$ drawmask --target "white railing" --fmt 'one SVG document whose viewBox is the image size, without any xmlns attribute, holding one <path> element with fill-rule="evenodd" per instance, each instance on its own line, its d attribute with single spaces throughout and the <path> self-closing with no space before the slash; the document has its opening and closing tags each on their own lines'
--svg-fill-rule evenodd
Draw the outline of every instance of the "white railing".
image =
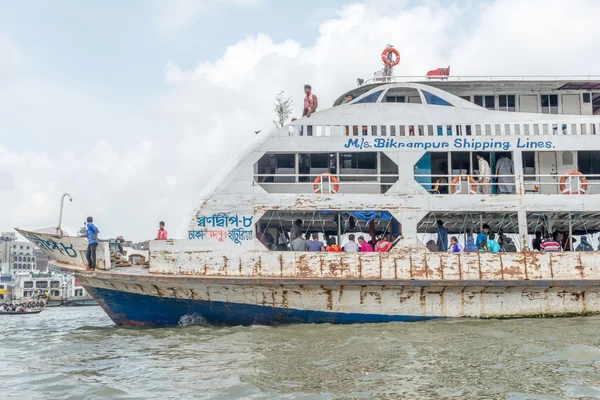
<svg viewBox="0 0 600 400">
<path fill-rule="evenodd" d="M 278 130 L 278 136 L 303 136 L 362 137 L 366 136 L 383 137 L 399 137 L 422 136 L 430 137 L 461 136 L 532 136 L 555 135 L 595 135 L 600 134 L 600 118 L 596 117 L 580 118 L 577 123 L 552 123 L 547 121 L 539 122 L 515 123 L 489 123 L 461 124 L 451 123 L 396 125 L 288 125 Z M 304 119 L 298 121 L 309 122 Z"/>
<path fill-rule="evenodd" d="M 505 80 L 518 81 L 581 81 L 600 80 L 600 75 L 569 75 L 565 76 L 555 75 L 509 75 L 487 76 L 482 75 L 462 76 L 444 76 L 438 75 L 430 77 L 422 75 L 415 75 L 411 76 L 391 76 L 391 82 L 398 81 L 402 82 L 409 81 L 442 80 L 453 81 L 471 81 L 475 80 L 482 81 L 501 81 Z M 363 83 L 363 85 L 376 82 L 380 82 L 382 78 L 370 78 Z"/>
</svg>

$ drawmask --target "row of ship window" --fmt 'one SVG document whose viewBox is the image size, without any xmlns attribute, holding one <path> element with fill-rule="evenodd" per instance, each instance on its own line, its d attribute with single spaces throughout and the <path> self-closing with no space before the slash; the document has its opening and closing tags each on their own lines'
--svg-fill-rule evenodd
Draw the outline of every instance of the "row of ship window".
<svg viewBox="0 0 600 400">
<path fill-rule="evenodd" d="M 46 281 L 38 281 L 36 282 L 35 283 L 35 287 L 38 288 L 48 288 L 48 282 Z M 60 286 L 60 282 L 58 281 L 50 281 L 50 288 L 59 288 Z M 34 286 L 34 282 L 32 281 L 25 281 L 24 284 L 24 288 L 33 288 Z"/>
<path fill-rule="evenodd" d="M 513 112 L 516 111 L 516 95 L 498 95 L 498 108 L 496 108 L 496 95 L 467 95 L 458 97 L 490 110 L 509 111 Z M 559 114 L 558 94 L 542 94 L 540 98 L 541 113 L 545 114 Z M 392 96 L 386 95 L 382 102 L 392 102 L 397 103 L 412 102 L 416 102 L 420 103 L 420 101 L 413 101 L 411 96 Z M 423 91 L 428 104 L 450 106 L 452 105 L 440 98 L 427 92 Z M 356 102 L 359 103 L 368 103 L 377 101 L 382 91 L 377 91 Z M 591 93 L 583 93 L 582 99 L 583 103 L 591 103 Z"/>
</svg>

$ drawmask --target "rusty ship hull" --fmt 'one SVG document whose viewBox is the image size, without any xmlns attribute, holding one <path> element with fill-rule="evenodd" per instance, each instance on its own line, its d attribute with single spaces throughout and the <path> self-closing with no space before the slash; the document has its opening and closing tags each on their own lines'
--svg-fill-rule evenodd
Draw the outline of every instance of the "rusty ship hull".
<svg viewBox="0 0 600 400">
<path fill-rule="evenodd" d="M 110 253 L 107 243 L 100 243 L 98 250 L 98 267 L 96 271 L 87 271 L 85 261 L 86 240 L 82 238 L 19 231 L 27 238 L 53 255 L 52 267 L 73 274 L 117 325 L 144 326 L 176 325 L 191 319 L 217 324 L 236 325 L 302 323 L 364 323 L 425 320 L 436 318 L 508 318 L 586 315 L 600 313 L 600 275 L 597 252 L 544 254 L 527 252 L 487 254 L 416 253 L 328 253 L 282 252 L 198 253 L 191 251 L 179 253 L 177 270 L 166 258 L 162 247 L 176 246 L 176 242 L 166 241 L 158 242 L 150 252 L 150 266 L 115 267 L 109 263 Z"/>
</svg>

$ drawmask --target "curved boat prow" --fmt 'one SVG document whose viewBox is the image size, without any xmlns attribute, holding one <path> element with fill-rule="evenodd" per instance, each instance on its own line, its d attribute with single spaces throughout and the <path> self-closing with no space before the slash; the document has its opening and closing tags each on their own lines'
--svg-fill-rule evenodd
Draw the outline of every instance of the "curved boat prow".
<svg viewBox="0 0 600 400">
<path fill-rule="evenodd" d="M 66 235 L 61 235 L 54 233 L 49 233 L 47 229 L 39 230 L 28 230 L 15 228 L 16 231 L 29 241 L 39 248 L 53 259 L 60 263 L 74 267 L 83 269 L 87 268 L 86 254 L 88 243 L 86 239 L 81 237 Z M 96 255 L 97 259 L 97 268 L 104 270 L 110 269 L 110 251 L 108 243 L 104 242 L 99 242 Z"/>
</svg>

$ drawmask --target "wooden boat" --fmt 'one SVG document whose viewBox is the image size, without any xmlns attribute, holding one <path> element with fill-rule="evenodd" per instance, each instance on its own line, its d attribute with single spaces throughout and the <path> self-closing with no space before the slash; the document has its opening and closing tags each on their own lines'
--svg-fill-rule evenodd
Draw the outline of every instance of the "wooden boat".
<svg viewBox="0 0 600 400">
<path fill-rule="evenodd" d="M 21 312 L 14 312 L 0 311 L 0 315 L 21 315 L 34 314 L 38 314 L 42 312 L 43 311 L 43 307 L 42 309 L 37 309 Z"/>
</svg>

